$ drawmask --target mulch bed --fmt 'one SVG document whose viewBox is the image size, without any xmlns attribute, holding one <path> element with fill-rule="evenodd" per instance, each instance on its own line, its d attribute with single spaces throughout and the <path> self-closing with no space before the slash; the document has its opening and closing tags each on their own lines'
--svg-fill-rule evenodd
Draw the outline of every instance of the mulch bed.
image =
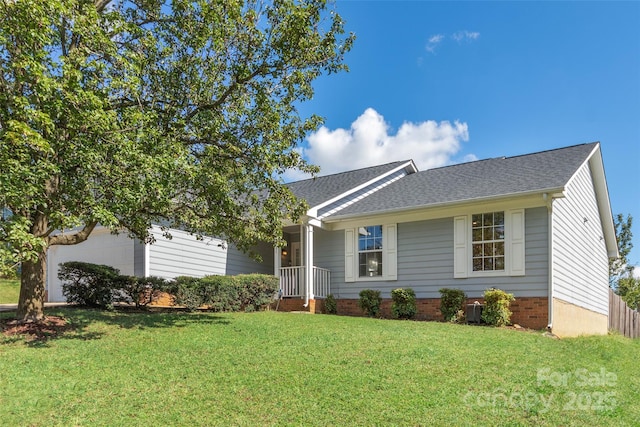
<svg viewBox="0 0 640 427">
<path fill-rule="evenodd" d="M 21 336 L 30 341 L 42 341 L 60 336 L 73 328 L 64 318 L 57 316 L 46 316 L 41 322 L 32 322 L 22 323 L 12 319 L 0 319 L 0 330 L 4 336 L 10 337 Z"/>
</svg>

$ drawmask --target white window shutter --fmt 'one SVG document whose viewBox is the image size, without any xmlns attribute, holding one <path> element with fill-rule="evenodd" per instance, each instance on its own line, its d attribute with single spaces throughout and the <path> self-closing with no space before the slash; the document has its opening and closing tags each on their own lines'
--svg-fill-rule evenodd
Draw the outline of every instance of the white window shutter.
<svg viewBox="0 0 640 427">
<path fill-rule="evenodd" d="M 383 275 L 386 280 L 397 280 L 397 224 L 389 224 L 383 226 L 383 235 L 384 239 L 383 244 Z"/>
<path fill-rule="evenodd" d="M 345 232 L 345 282 L 355 282 L 355 271 L 356 261 L 355 244 L 356 238 L 355 229 L 346 229 Z"/>
<path fill-rule="evenodd" d="M 506 251 L 506 256 L 510 258 L 509 267 L 509 274 L 512 276 L 521 276 L 525 275 L 525 213 L 524 209 L 506 211 L 507 217 L 508 217 L 507 232 L 508 245 Z"/>
<path fill-rule="evenodd" d="M 454 278 L 464 278 L 468 277 L 468 269 L 470 254 L 468 250 L 469 231 L 468 230 L 468 216 L 463 216 L 454 217 Z"/>
</svg>

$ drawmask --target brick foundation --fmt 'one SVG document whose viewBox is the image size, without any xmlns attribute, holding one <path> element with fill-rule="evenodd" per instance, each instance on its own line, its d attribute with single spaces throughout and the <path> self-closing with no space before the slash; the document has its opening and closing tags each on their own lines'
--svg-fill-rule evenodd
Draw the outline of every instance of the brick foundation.
<svg viewBox="0 0 640 427">
<path fill-rule="evenodd" d="M 309 299 L 309 307 L 304 307 L 304 299 L 300 298 L 283 298 L 277 305 L 277 301 L 271 304 L 271 309 L 275 310 L 276 306 L 278 306 L 278 311 L 290 312 L 291 311 L 307 311 L 311 313 L 324 313 L 324 299 Z"/>
<path fill-rule="evenodd" d="M 545 329 L 548 323 L 548 297 L 518 297 L 510 306 L 512 313 L 511 322 L 532 329 Z M 440 310 L 440 298 L 421 298 L 417 301 L 417 320 L 438 321 L 443 320 Z M 322 313 L 324 308 L 324 300 L 310 300 L 308 309 L 303 307 L 304 300 L 297 298 L 286 298 L 280 301 L 279 311 L 309 311 L 313 313 Z M 364 316 L 359 306 L 357 299 L 337 299 L 337 315 Z M 381 307 L 380 316 L 387 319 L 392 317 L 391 309 L 392 299 L 383 299 Z M 484 303 L 483 298 L 467 298 L 467 304 L 472 304 L 476 301 Z"/>
<path fill-rule="evenodd" d="M 512 311 L 511 324 L 518 324 L 524 327 L 532 329 L 545 329 L 548 324 L 548 297 L 517 297 L 510 305 L 510 310 Z M 467 298 L 467 304 L 472 304 L 477 301 L 483 304 L 484 298 Z"/>
</svg>

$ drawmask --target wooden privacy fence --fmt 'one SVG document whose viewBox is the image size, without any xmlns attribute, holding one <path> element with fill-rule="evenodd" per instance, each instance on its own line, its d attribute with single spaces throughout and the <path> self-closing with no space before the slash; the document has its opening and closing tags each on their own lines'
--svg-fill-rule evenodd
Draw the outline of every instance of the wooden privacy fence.
<svg viewBox="0 0 640 427">
<path fill-rule="evenodd" d="M 640 315 L 638 311 L 629 308 L 619 295 L 616 294 L 609 288 L 609 329 L 618 331 L 625 336 L 631 338 L 640 338 Z"/>
</svg>

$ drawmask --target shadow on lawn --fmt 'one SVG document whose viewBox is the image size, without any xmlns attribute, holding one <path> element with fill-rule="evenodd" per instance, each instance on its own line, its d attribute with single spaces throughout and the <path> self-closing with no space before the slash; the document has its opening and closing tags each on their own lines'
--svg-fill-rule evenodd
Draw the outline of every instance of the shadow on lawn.
<svg viewBox="0 0 640 427">
<path fill-rule="evenodd" d="M 126 329 L 171 328 L 182 328 L 194 323 L 201 324 L 208 324 L 227 325 L 231 323 L 228 318 L 205 312 L 190 313 L 176 309 L 162 309 L 138 310 L 127 307 L 121 307 L 112 311 L 80 307 L 65 307 L 45 310 L 46 318 L 43 323 L 20 325 L 11 321 L 14 313 L 8 312 L 3 314 L 0 318 L 0 330 L 3 335 L 0 339 L 0 344 L 5 344 L 22 341 L 29 347 L 48 347 L 48 341 L 63 339 L 88 340 L 99 339 L 109 332 L 88 330 L 91 325 L 101 323 Z"/>
</svg>

